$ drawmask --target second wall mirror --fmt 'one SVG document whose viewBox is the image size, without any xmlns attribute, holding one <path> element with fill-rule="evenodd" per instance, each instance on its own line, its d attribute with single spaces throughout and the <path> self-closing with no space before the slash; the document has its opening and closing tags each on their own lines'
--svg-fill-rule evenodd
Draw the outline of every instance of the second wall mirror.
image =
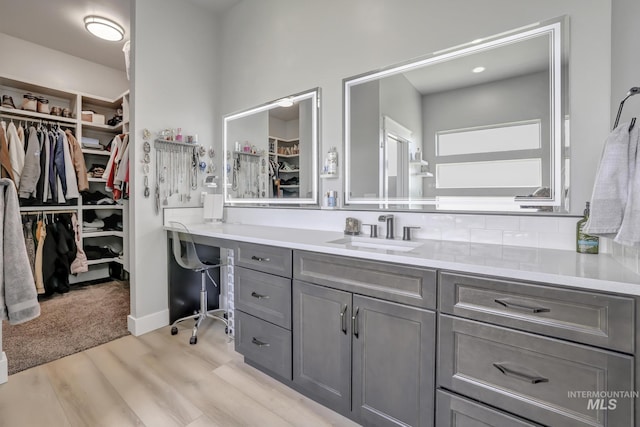
<svg viewBox="0 0 640 427">
<path fill-rule="evenodd" d="M 243 111 L 226 116 L 223 121 L 223 137 L 226 156 L 224 168 L 224 200 L 226 205 L 245 206 L 262 206 L 279 205 L 300 206 L 318 205 L 318 178 L 319 88 L 292 95 Z"/>
<path fill-rule="evenodd" d="M 345 164 L 345 202 L 350 208 L 407 209 L 454 211 L 565 212 L 565 198 L 568 193 L 568 184 L 564 177 L 570 162 L 564 142 L 564 131 L 568 118 L 566 90 L 567 51 L 564 45 L 565 18 L 539 23 L 437 52 L 424 58 L 344 80 Z"/>
</svg>

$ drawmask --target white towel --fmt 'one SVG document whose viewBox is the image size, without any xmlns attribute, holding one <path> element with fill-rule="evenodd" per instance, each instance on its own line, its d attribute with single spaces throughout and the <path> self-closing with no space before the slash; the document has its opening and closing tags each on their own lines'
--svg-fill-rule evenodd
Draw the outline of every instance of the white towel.
<svg viewBox="0 0 640 427">
<path fill-rule="evenodd" d="M 638 156 L 638 152 L 640 141 L 640 130 L 637 124 L 631 132 L 629 143 L 629 173 L 628 196 L 620 229 L 614 239 L 615 242 L 628 246 L 640 247 L 640 159 Z"/>
<path fill-rule="evenodd" d="M 630 139 L 629 123 L 623 123 L 614 129 L 606 140 L 599 166 L 597 171 L 590 203 L 590 216 L 584 230 L 588 234 L 611 238 L 615 237 L 621 226 L 627 202 L 630 179 L 629 171 L 631 160 L 629 154 L 632 139 L 637 143 L 638 126 L 634 126 L 633 132 L 635 137 Z"/>
</svg>

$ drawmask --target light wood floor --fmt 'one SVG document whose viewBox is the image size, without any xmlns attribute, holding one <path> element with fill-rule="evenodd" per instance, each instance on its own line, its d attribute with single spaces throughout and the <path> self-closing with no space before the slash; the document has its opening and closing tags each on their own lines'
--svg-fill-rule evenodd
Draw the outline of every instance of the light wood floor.
<svg viewBox="0 0 640 427">
<path fill-rule="evenodd" d="M 79 426 L 107 426 L 111 427 L 138 426 L 184 426 L 193 427 L 216 426 L 357 426 L 353 422 L 310 400 L 244 363 L 241 355 L 234 351 L 233 344 L 224 334 L 222 324 L 218 322 L 214 325 L 206 324 L 199 334 L 198 345 L 188 345 L 189 330 L 183 328 L 177 336 L 171 336 L 168 327 L 138 337 L 127 336 L 97 347 L 10 376 L 8 382 L 0 386 L 0 427 Z"/>
</svg>

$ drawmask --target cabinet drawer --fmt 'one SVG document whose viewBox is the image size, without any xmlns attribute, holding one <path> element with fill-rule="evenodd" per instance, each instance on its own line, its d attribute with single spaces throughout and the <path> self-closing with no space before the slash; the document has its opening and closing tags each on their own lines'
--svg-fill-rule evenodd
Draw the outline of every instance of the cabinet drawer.
<svg viewBox="0 0 640 427">
<path fill-rule="evenodd" d="M 270 322 L 287 329 L 291 329 L 291 279 L 238 267 L 235 271 L 235 294 L 236 308 L 254 316 Z"/>
<path fill-rule="evenodd" d="M 442 312 L 520 329 L 630 353 L 634 353 L 634 302 L 632 298 L 544 286 L 512 281 L 478 277 L 446 272 L 441 272 L 439 277 L 440 289 L 440 308 Z"/>
<path fill-rule="evenodd" d="M 301 280 L 327 286 L 336 287 L 342 290 L 364 295 L 426 308 L 436 309 L 436 271 L 394 264 L 300 251 L 294 251 L 294 278 Z"/>
<path fill-rule="evenodd" d="M 436 399 L 436 427 L 541 427 L 539 424 L 535 424 L 521 419 L 478 403 L 438 389 Z"/>
<path fill-rule="evenodd" d="M 615 403 L 615 410 L 607 410 L 608 401 L 600 403 L 576 393 L 582 392 L 601 393 L 634 390 L 633 358 L 629 356 L 468 320 L 441 315 L 439 320 L 438 373 L 438 383 L 442 387 L 545 425 L 569 427 L 578 426 L 607 426 L 612 427 L 633 425 L 633 399 L 620 397 Z"/>
<path fill-rule="evenodd" d="M 287 330 L 242 312 L 243 311 L 236 311 L 236 327 L 235 331 L 236 335 L 235 340 L 236 351 L 242 354 L 249 360 L 288 380 L 292 380 L 292 353 L 291 332 Z"/>
<path fill-rule="evenodd" d="M 247 268 L 286 277 L 291 277 L 292 257 L 292 252 L 290 249 L 247 243 L 238 243 L 236 254 L 236 265 Z"/>
</svg>

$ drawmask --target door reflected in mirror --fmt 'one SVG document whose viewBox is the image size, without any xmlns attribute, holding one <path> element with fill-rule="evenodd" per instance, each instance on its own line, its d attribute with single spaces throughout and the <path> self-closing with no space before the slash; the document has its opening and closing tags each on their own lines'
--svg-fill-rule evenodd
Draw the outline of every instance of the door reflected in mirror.
<svg viewBox="0 0 640 427">
<path fill-rule="evenodd" d="M 224 171 L 224 199 L 226 205 L 312 205 L 318 203 L 317 191 L 318 183 L 318 142 L 319 88 L 306 92 L 293 95 L 247 110 L 226 116 L 223 121 L 224 149 L 226 156 Z"/>
<path fill-rule="evenodd" d="M 567 52 L 563 39 L 566 24 L 564 18 L 532 25 L 438 52 L 418 60 L 344 80 L 345 162 L 345 203 L 352 208 L 357 208 L 537 212 L 566 212 L 569 158 L 563 139 L 563 127 L 567 126 L 566 91 Z"/>
</svg>

